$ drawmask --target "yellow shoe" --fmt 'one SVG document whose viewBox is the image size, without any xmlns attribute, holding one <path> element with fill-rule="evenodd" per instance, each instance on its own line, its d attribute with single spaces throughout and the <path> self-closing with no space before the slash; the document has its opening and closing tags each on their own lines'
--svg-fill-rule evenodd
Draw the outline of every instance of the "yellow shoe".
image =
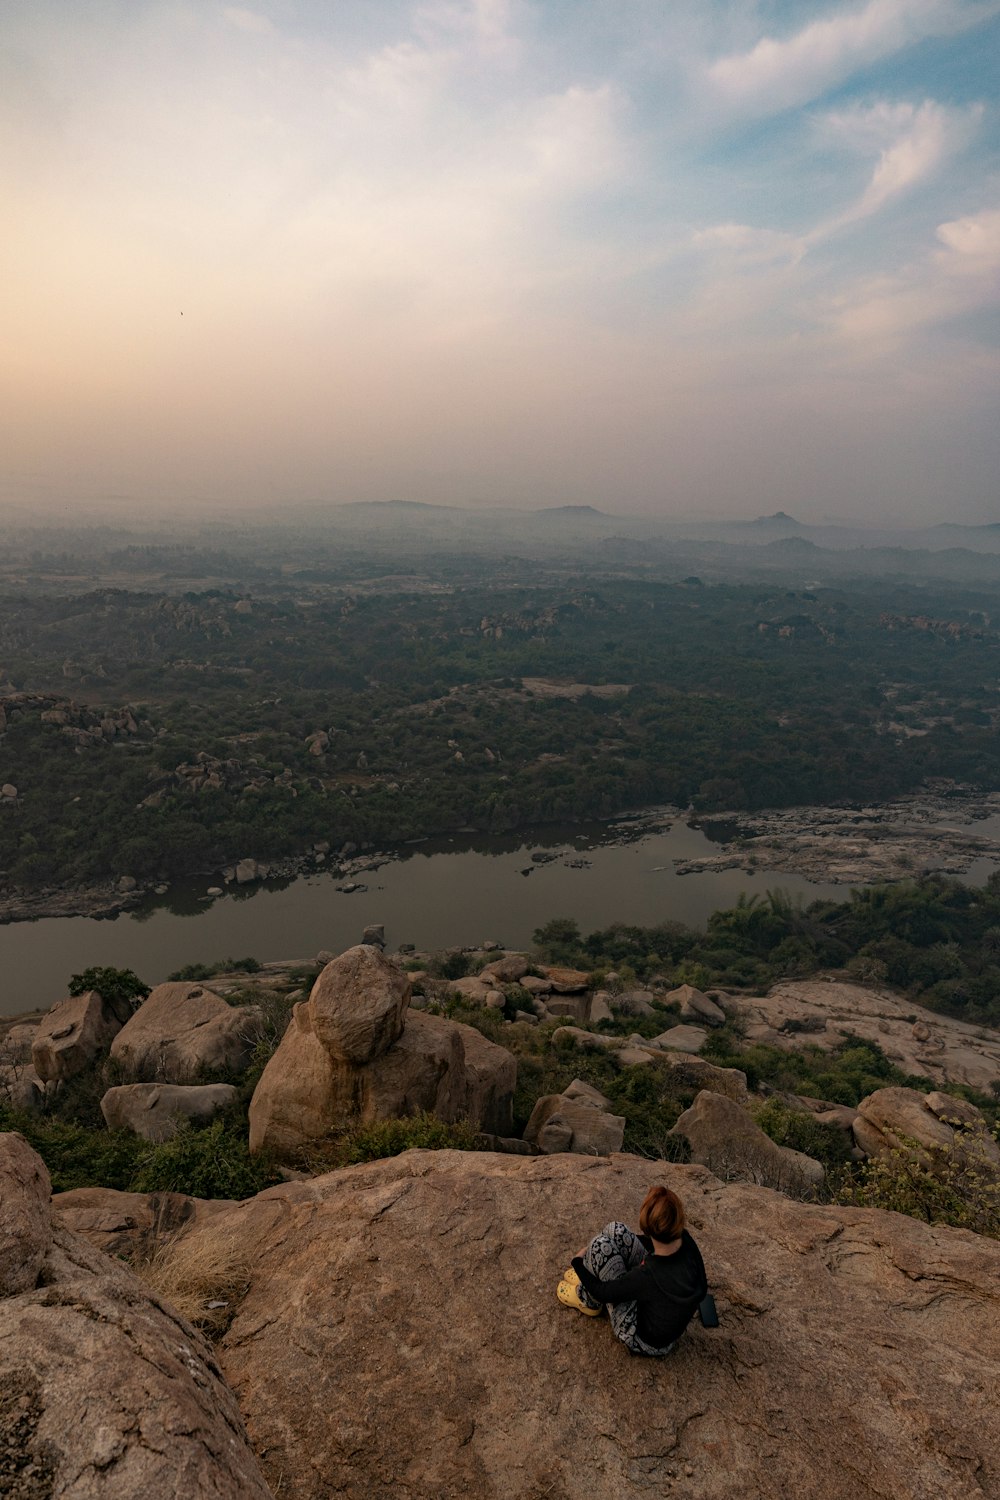
<svg viewBox="0 0 1000 1500">
<path fill-rule="evenodd" d="M 580 1286 L 580 1280 L 575 1270 L 569 1268 L 564 1274 L 557 1287 L 557 1299 L 564 1305 L 580 1312 L 589 1317 L 600 1317 L 604 1311 L 603 1307 L 595 1309 L 588 1306 L 582 1301 L 579 1294 Z"/>
</svg>

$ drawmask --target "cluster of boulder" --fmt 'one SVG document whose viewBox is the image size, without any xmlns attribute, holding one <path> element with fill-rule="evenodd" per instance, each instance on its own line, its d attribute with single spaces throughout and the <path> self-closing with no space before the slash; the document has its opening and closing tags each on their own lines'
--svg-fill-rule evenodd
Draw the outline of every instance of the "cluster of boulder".
<svg viewBox="0 0 1000 1500">
<path fill-rule="evenodd" d="M 158 985 L 135 1011 L 128 1000 L 108 999 L 94 989 L 58 1002 L 37 1024 L 16 1026 L 6 1034 L 0 1084 L 18 1109 L 39 1108 L 46 1092 L 109 1059 L 115 1072 L 131 1081 L 107 1089 L 100 1106 L 110 1129 L 128 1128 L 152 1142 L 170 1138 L 185 1119 L 204 1123 L 235 1100 L 237 1089 L 229 1083 L 195 1084 L 204 1075 L 242 1073 L 248 1065 L 263 1019 L 257 1006 L 233 1006 L 199 984 L 171 983 Z"/>
<path fill-rule="evenodd" d="M 384 957 L 378 944 L 360 944 L 327 963 L 315 983 L 308 1000 L 295 1004 L 287 1030 L 261 1076 L 250 1105 L 250 1150 L 266 1150 L 287 1158 L 351 1121 L 369 1122 L 427 1110 L 446 1122 L 468 1119 L 484 1131 L 503 1138 L 511 1134 L 516 1065 L 512 1055 L 474 1029 L 443 1017 L 410 1009 L 411 985 L 405 973 Z"/>
<path fill-rule="evenodd" d="M 804 1028 L 811 1043 L 820 1032 L 811 1018 L 819 1000 L 789 995 L 790 985 L 764 1000 L 704 993 L 689 985 L 657 992 L 617 985 L 594 991 L 584 971 L 530 963 L 525 954 L 497 951 L 474 977 L 441 981 L 423 969 L 411 975 L 383 953 L 384 931 L 373 925 L 363 943 L 336 957 L 328 955 L 309 996 L 293 1006 L 285 1033 L 265 1067 L 249 1107 L 250 1148 L 289 1162 L 342 1127 L 428 1112 L 446 1122 L 469 1121 L 500 1149 L 526 1154 L 606 1155 L 622 1150 L 626 1123 L 600 1091 L 577 1077 L 564 1091 L 538 1099 L 521 1139 L 512 1140 L 516 1058 L 473 1028 L 427 1008 L 450 994 L 510 1015 L 512 996 L 521 1021 L 566 1020 L 550 1032 L 557 1050 L 610 1053 L 621 1068 L 653 1068 L 667 1091 L 693 1100 L 671 1131 L 681 1152 L 727 1180 L 742 1179 L 809 1195 L 824 1178 L 819 1161 L 773 1142 L 755 1119 L 745 1073 L 699 1056 L 710 1031 L 742 1011 L 744 1026 L 763 1031 L 762 1008 L 798 1004 L 800 1014 L 783 1035 L 789 1043 Z M 58 1003 L 36 1027 L 16 1026 L 8 1032 L 0 1059 L 0 1087 L 19 1108 L 38 1107 L 46 1091 L 107 1059 L 118 1077 L 100 1105 L 109 1129 L 128 1128 L 151 1142 L 168 1139 L 187 1121 L 206 1123 L 237 1100 L 233 1079 L 245 1072 L 262 1030 L 263 1014 L 256 1005 L 235 1005 L 202 984 L 173 982 L 158 985 L 138 1008 L 91 991 Z M 857 1160 L 894 1150 L 952 1146 L 978 1130 L 988 1159 L 1000 1168 L 1000 1155 L 975 1107 L 946 1093 L 886 1087 L 851 1107 L 802 1095 L 778 1095 L 784 1106 L 844 1132 L 846 1151 Z M 653 1037 L 596 1029 L 604 1019 L 663 1017 L 665 1029 Z"/>
</svg>

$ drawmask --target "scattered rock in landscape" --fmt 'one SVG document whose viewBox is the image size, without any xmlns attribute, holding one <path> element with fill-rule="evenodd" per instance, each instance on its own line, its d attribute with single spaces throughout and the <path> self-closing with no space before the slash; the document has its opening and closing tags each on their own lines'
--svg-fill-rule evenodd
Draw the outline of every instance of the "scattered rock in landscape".
<svg viewBox="0 0 1000 1500">
<path fill-rule="evenodd" d="M 21 1063 L 9 1064 L 0 1063 L 0 1099 L 15 1110 L 24 1112 L 33 1113 L 41 1109 L 46 1093 L 46 1086 L 30 1063 Z"/>
<path fill-rule="evenodd" d="M 48 1172 L 40 1158 L 19 1134 L 7 1132 L 0 1134 L 0 1298 L 15 1296 L 34 1287 L 52 1243 L 52 1231 L 49 1205 L 51 1186 Z"/>
<path fill-rule="evenodd" d="M 186 1083 L 206 1072 L 241 1071 L 247 1066 L 253 1049 L 255 1030 L 262 1018 L 257 1006 L 231 1006 L 215 993 L 196 983 L 169 982 L 156 986 L 111 1043 L 110 1056 L 139 1081 Z"/>
<path fill-rule="evenodd" d="M 243 858 L 236 863 L 233 877 L 238 885 L 247 884 L 266 877 L 268 870 L 266 866 L 251 858 Z"/>
<path fill-rule="evenodd" d="M 656 1014 L 653 1002 L 653 996 L 651 992 L 639 989 L 631 989 L 622 991 L 611 995 L 610 1003 L 613 1010 L 623 1016 L 642 1017 L 650 1016 Z"/>
<path fill-rule="evenodd" d="M 982 1127 L 982 1147 L 987 1157 L 1000 1169 L 1000 1149 L 986 1131 L 986 1123 L 981 1113 L 965 1101 L 951 1100 L 940 1094 L 934 1094 L 935 1106 L 928 1103 L 928 1096 L 909 1088 L 887 1087 L 876 1091 L 860 1101 L 852 1132 L 857 1144 L 868 1156 L 878 1156 L 893 1150 L 911 1147 L 948 1149 L 961 1139 L 961 1132 L 947 1122 L 949 1117 L 961 1120 L 962 1124 Z"/>
<path fill-rule="evenodd" d="M 508 953 L 486 965 L 480 973 L 480 978 L 497 985 L 521 982 L 527 976 L 528 964 L 526 957 L 519 953 Z M 548 989 L 552 988 L 551 981 L 543 981 Z M 524 986 L 530 990 L 532 986 Z"/>
<path fill-rule="evenodd" d="M 682 1021 L 691 1022 L 701 1026 L 723 1026 L 727 1019 L 726 1014 L 718 1004 L 701 991 L 688 984 L 684 984 L 663 995 L 662 999 L 665 1004 L 678 1004 Z"/>
<path fill-rule="evenodd" d="M 672 1077 L 682 1085 L 721 1094 L 739 1104 L 747 1104 L 749 1094 L 746 1074 L 738 1069 L 721 1067 L 703 1058 L 682 1053 L 669 1052 L 656 1055 L 656 1061 L 669 1063 Z"/>
<path fill-rule="evenodd" d="M 580 1079 L 574 1079 L 562 1092 L 562 1097 L 571 1101 L 589 1104 L 593 1107 L 602 1110 L 609 1111 L 611 1107 L 611 1101 L 595 1087 Z"/>
<path fill-rule="evenodd" d="M 407 976 L 373 947 L 363 946 L 348 950 L 324 968 L 307 1001 L 296 1005 L 284 1037 L 264 1070 L 250 1105 L 250 1147 L 255 1152 L 265 1147 L 287 1157 L 351 1121 L 370 1121 L 430 1110 L 449 1123 L 465 1117 L 496 1136 L 510 1136 L 516 1064 L 511 1054 L 472 1029 L 438 1016 L 406 1012 L 411 990 Z"/>
<path fill-rule="evenodd" d="M 537 1100 L 524 1131 L 524 1139 L 544 1154 L 567 1152 L 588 1155 L 606 1156 L 621 1151 L 624 1135 L 625 1119 L 610 1113 L 609 1101 L 596 1090 L 577 1079 L 562 1094 L 545 1096 Z"/>
<path fill-rule="evenodd" d="M 38 1027 L 38 1022 L 25 1023 L 21 1022 L 8 1027 L 0 1039 L 0 1058 L 4 1063 L 12 1065 L 30 1062 L 32 1053 L 32 1046 Z"/>
<path fill-rule="evenodd" d="M 611 1008 L 609 995 L 604 991 L 597 991 L 592 994 L 586 1019 L 592 1024 L 598 1024 L 603 1021 L 609 1021 L 613 1019 L 613 1013 Z"/>
<path fill-rule="evenodd" d="M 582 991 L 575 993 L 550 993 L 543 998 L 548 1015 L 566 1018 L 573 1021 L 582 1023 L 587 1021 L 590 1014 L 592 997 L 590 991 Z"/>
<path fill-rule="evenodd" d="M 691 1158 L 724 1179 L 756 1183 L 794 1193 L 806 1192 L 820 1184 L 825 1174 L 821 1163 L 803 1153 L 779 1146 L 768 1137 L 748 1112 L 734 1101 L 720 1094 L 703 1089 L 669 1133 L 684 1138 L 690 1146 Z"/>
<path fill-rule="evenodd" d="M 212 1260 L 237 1241 L 250 1265 L 250 1287 L 217 1351 L 275 1492 L 294 1497 L 364 1494 L 376 1500 L 498 1499 L 620 1500 L 640 1495 L 872 1500 L 965 1499 L 1000 1494 L 1000 1303 L 1000 1243 L 894 1214 L 797 1202 L 757 1186 L 722 1185 L 703 1169 L 632 1158 L 409 1152 L 402 1156 L 271 1189 L 190 1229 L 185 1244 Z M 705 1260 L 722 1324 L 712 1331 L 695 1322 L 667 1361 L 633 1359 L 613 1337 L 605 1319 L 583 1319 L 556 1304 L 554 1280 L 587 1236 L 614 1217 L 633 1223 L 648 1187 L 663 1180 L 680 1193 Z"/>
<path fill-rule="evenodd" d="M 18 1135 L 0 1135 L 0 1490 L 14 1500 L 100 1496 L 102 1500 L 173 1500 L 178 1496 L 211 1496 L 218 1500 L 267 1500 L 270 1494 L 247 1441 L 237 1404 L 206 1341 L 122 1265 L 52 1220 L 45 1166 Z"/>
<path fill-rule="evenodd" d="M 985 1092 L 1000 1078 L 1000 1033 L 930 1011 L 889 990 L 818 978 L 780 982 L 764 998 L 732 994 L 726 1000 L 743 1019 L 748 1042 L 760 1041 L 794 1050 L 799 1048 L 805 1031 L 809 1044 L 833 1051 L 849 1035 L 876 1042 L 894 1064 L 909 1074 L 929 1077 L 935 1084 L 961 1083 Z"/>
<path fill-rule="evenodd" d="M 552 983 L 547 979 L 537 976 L 527 974 L 518 981 L 528 993 L 536 997 L 548 996 L 552 990 Z"/>
<path fill-rule="evenodd" d="M 924 1106 L 940 1120 L 952 1125 L 957 1124 L 974 1127 L 983 1125 L 985 1121 L 981 1111 L 965 1099 L 936 1091 L 932 1091 L 923 1097 Z"/>
<path fill-rule="evenodd" d="M 657 1065 L 669 1068 L 672 1076 L 681 1084 L 722 1094 L 738 1103 L 745 1103 L 748 1097 L 746 1074 L 740 1070 L 720 1067 L 699 1057 L 663 1049 L 658 1045 L 642 1038 L 628 1039 L 591 1032 L 576 1027 L 564 1026 L 551 1033 L 554 1044 L 570 1043 L 581 1050 L 608 1051 L 617 1054 L 620 1062 L 625 1066 Z"/>
<path fill-rule="evenodd" d="M 131 1006 L 126 1002 L 113 1006 L 94 989 L 57 1003 L 42 1019 L 35 1032 L 31 1052 L 34 1069 L 43 1082 L 55 1082 L 73 1077 L 90 1067 L 98 1056 L 106 1050 L 132 1014 Z"/>
<path fill-rule="evenodd" d="M 109 1129 L 128 1129 L 150 1142 L 161 1142 L 174 1136 L 184 1121 L 204 1124 L 236 1100 L 239 1090 L 227 1084 L 185 1086 L 166 1083 L 137 1083 L 113 1087 L 106 1092 L 101 1100 L 101 1110 Z"/>
<path fill-rule="evenodd" d="M 383 950 L 385 946 L 385 930 L 383 924 L 372 924 L 364 928 L 362 938 L 362 944 L 376 946 Z"/>
<path fill-rule="evenodd" d="M 549 981 L 552 992 L 561 995 L 574 994 L 584 991 L 588 988 L 591 976 L 586 972 L 560 966 L 538 965 L 541 975 Z"/>
<path fill-rule="evenodd" d="M 853 1127 L 859 1112 L 856 1108 L 802 1095 L 779 1095 L 779 1097 L 791 1107 L 813 1115 L 819 1123 L 831 1125 L 841 1130 L 847 1136 L 851 1147 L 855 1146 Z"/>
<path fill-rule="evenodd" d="M 471 976 L 445 982 L 446 992 L 456 993 L 470 1005 L 502 1008 L 505 1002 L 504 994 L 495 984 L 478 976 Z"/>
<path fill-rule="evenodd" d="M 678 1025 L 662 1033 L 653 1039 L 655 1045 L 670 1050 L 698 1054 L 707 1040 L 707 1031 L 702 1027 L 691 1025 Z"/>
</svg>

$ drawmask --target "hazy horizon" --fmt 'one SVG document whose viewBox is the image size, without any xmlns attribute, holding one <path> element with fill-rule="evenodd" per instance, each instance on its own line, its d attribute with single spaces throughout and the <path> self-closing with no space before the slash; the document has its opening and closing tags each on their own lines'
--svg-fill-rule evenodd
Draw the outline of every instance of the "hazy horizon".
<svg viewBox="0 0 1000 1500">
<path fill-rule="evenodd" d="M 279 0 L 248 6 L 154 0 L 102 0 L 81 9 L 55 0 L 5 6 L 0 47 L 0 177 L 5 195 L 0 506 L 66 518 L 134 506 L 147 519 L 377 500 L 519 509 L 588 504 L 613 515 L 750 519 L 783 510 L 804 523 L 895 526 L 996 521 L 1000 394 L 1000 4 L 995 0 L 745 0 L 630 0 L 387 0 L 377 8 Z"/>
</svg>

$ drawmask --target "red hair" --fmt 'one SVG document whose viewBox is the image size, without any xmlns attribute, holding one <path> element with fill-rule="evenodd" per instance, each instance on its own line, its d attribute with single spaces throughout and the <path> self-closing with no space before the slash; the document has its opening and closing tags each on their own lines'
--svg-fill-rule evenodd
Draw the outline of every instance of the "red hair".
<svg viewBox="0 0 1000 1500">
<path fill-rule="evenodd" d="M 686 1226 L 685 1212 L 680 1198 L 670 1189 L 661 1184 L 650 1189 L 644 1200 L 640 1211 L 639 1222 L 641 1232 L 648 1234 L 661 1243 L 668 1243 L 679 1237 Z"/>
</svg>

